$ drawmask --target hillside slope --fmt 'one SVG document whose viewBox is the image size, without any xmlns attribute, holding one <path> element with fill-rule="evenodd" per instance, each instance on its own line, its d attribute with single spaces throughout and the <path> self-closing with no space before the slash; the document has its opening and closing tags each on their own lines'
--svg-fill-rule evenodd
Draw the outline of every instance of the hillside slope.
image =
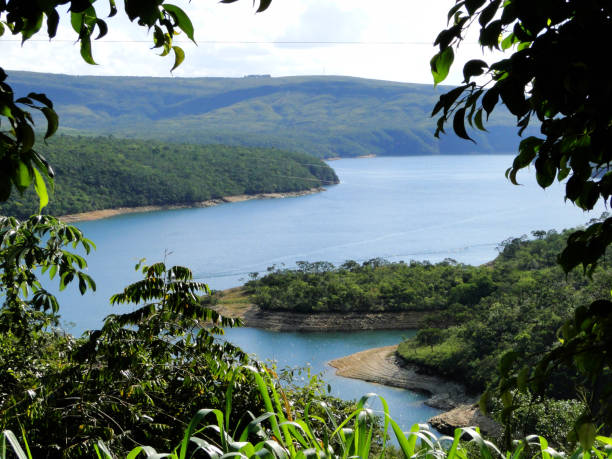
<svg viewBox="0 0 612 459">
<path fill-rule="evenodd" d="M 515 152 L 519 141 L 511 116 L 500 111 L 491 121 L 489 134 L 474 133 L 477 144 L 461 140 L 452 135 L 443 136 L 441 142 L 433 137 L 435 127 L 430 115 L 433 106 L 445 88 L 435 90 L 431 85 L 409 84 L 356 78 L 324 76 L 269 78 L 169 78 L 76 76 L 10 71 L 8 81 L 20 96 L 34 90 L 45 93 L 55 102 L 64 132 L 75 130 L 95 134 L 113 134 L 132 137 L 205 144 L 222 144 L 272 147 L 308 153 L 321 158 L 358 156 L 367 154 L 388 155 L 491 153 Z"/>
<path fill-rule="evenodd" d="M 233 195 L 303 191 L 339 182 L 337 176 L 327 164 L 308 155 L 261 148 L 172 144 L 149 141 L 121 139 L 109 137 L 96 137 L 57 135 L 49 140 L 48 145 L 40 144 L 39 150 L 50 162 L 56 170 L 55 191 L 45 212 L 60 215 L 110 208 L 146 206 L 186 205 Z M 7 203 L 0 204 L 0 215 L 27 216 L 37 211 L 38 202 L 32 189 L 21 197 L 15 192 Z"/>
</svg>

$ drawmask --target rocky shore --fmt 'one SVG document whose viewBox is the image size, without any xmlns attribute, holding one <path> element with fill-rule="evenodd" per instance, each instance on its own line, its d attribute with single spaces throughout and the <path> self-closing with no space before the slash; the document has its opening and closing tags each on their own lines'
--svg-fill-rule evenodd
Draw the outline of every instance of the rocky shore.
<svg viewBox="0 0 612 459">
<path fill-rule="evenodd" d="M 166 210 L 201 207 L 210 207 L 222 204 L 245 201 L 255 199 L 274 199 L 303 196 L 320 192 L 326 190 L 321 187 L 316 187 L 308 190 L 292 192 L 266 193 L 262 193 L 253 195 L 240 195 L 230 196 L 198 202 L 187 205 L 141 206 L 137 207 L 122 207 L 111 209 L 104 209 L 80 213 L 64 215 L 58 218 L 65 223 L 71 223 L 81 221 L 88 221 L 106 218 L 124 214 L 149 212 L 161 210 Z"/>
<path fill-rule="evenodd" d="M 251 307 L 243 312 L 243 320 L 247 326 L 275 331 L 297 331 L 301 332 L 324 331 L 384 330 L 397 330 L 418 328 L 422 322 L 423 313 L 419 312 L 381 313 L 349 313 L 341 314 L 329 313 L 303 314 L 284 311 L 263 311 L 256 307 Z"/>
<path fill-rule="evenodd" d="M 418 368 L 407 365 L 396 353 L 397 345 L 391 345 L 367 350 L 334 360 L 328 363 L 335 368 L 338 375 L 401 388 L 424 393 L 430 396 L 425 404 L 446 411 L 428 420 L 431 425 L 443 434 L 452 435 L 456 427 L 464 427 L 478 425 L 485 434 L 497 435 L 500 431 L 499 425 L 479 412 L 476 397 L 469 395 L 462 385 L 435 376 L 419 373 Z"/>
</svg>

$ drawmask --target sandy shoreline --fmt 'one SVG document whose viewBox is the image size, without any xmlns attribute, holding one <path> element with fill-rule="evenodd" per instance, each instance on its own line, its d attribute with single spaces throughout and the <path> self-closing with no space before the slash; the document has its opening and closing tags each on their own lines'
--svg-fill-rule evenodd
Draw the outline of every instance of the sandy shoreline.
<svg viewBox="0 0 612 459">
<path fill-rule="evenodd" d="M 80 213 L 63 215 L 58 218 L 63 222 L 68 223 L 96 220 L 131 213 L 141 213 L 162 210 L 203 207 L 210 207 L 227 203 L 240 202 L 255 199 L 276 199 L 302 196 L 317 193 L 326 190 L 320 186 L 307 190 L 294 192 L 262 193 L 254 195 L 240 195 L 230 196 L 198 202 L 190 204 L 178 205 L 149 206 L 131 207 L 122 207 L 111 209 L 103 209 Z"/>
<path fill-rule="evenodd" d="M 439 398 L 447 395 L 455 401 L 455 405 L 469 399 L 464 388 L 460 385 L 435 376 L 427 375 L 418 373 L 416 367 L 405 366 L 400 358 L 396 355 L 397 345 L 392 345 L 365 350 L 345 357 L 330 361 L 329 364 L 336 369 L 336 374 L 340 376 L 367 381 L 424 393 Z"/>
<path fill-rule="evenodd" d="M 425 393 L 431 396 L 424 404 L 446 411 L 428 420 L 430 424 L 440 432 L 447 435 L 453 435 L 455 428 L 478 425 L 484 433 L 492 435 L 500 435 L 501 427 L 494 421 L 480 413 L 475 398 L 467 394 L 462 385 L 435 376 L 419 374 L 416 367 L 408 366 L 396 354 L 397 345 L 368 349 L 348 356 L 333 360 L 329 364 L 336 369 L 336 375 Z"/>
</svg>

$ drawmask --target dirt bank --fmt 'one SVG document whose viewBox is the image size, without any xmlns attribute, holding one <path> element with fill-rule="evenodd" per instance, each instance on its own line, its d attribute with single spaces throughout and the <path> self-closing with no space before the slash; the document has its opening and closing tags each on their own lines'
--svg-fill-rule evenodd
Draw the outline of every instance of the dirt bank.
<svg viewBox="0 0 612 459">
<path fill-rule="evenodd" d="M 431 396 L 425 403 L 430 406 L 447 411 L 430 419 L 432 426 L 442 433 L 452 435 L 455 428 L 478 425 L 485 434 L 497 434 L 500 430 L 499 426 L 493 421 L 480 413 L 476 404 L 476 398 L 468 394 L 463 386 L 448 380 L 434 376 L 419 373 L 417 368 L 406 364 L 396 353 L 397 345 L 370 349 L 331 361 L 330 365 L 335 368 L 338 375 L 425 393 Z"/>
<path fill-rule="evenodd" d="M 187 205 L 144 206 L 136 207 L 123 207 L 111 209 L 104 209 L 74 214 L 70 214 L 59 217 L 62 222 L 69 223 L 84 221 L 96 220 L 129 213 L 139 213 L 163 210 L 200 207 L 212 207 L 220 204 L 238 202 L 254 199 L 273 199 L 302 196 L 324 191 L 326 190 L 321 187 L 317 187 L 307 190 L 295 192 L 271 193 L 264 193 L 253 195 L 238 195 L 203 201 Z"/>
<path fill-rule="evenodd" d="M 303 314 L 284 311 L 263 311 L 256 307 L 252 307 L 244 312 L 244 321 L 247 326 L 277 331 L 298 331 L 302 332 L 317 331 L 333 331 L 417 329 L 422 322 L 424 314 L 420 312 L 380 313 L 346 313 L 342 314 L 332 313 Z"/>
<path fill-rule="evenodd" d="M 419 373 L 416 367 L 406 366 L 401 358 L 396 353 L 397 345 L 391 345 L 362 351 L 348 356 L 333 360 L 329 364 L 337 370 L 336 374 L 342 376 L 425 393 L 432 397 L 426 403 L 441 409 L 449 409 L 462 403 L 473 402 L 472 398 L 467 395 L 464 388 L 459 384 L 434 376 Z"/>
</svg>

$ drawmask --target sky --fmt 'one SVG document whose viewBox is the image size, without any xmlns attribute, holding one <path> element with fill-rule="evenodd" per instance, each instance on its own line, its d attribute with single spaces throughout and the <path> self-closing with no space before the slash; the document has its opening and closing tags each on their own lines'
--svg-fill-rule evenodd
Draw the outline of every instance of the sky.
<svg viewBox="0 0 612 459">
<path fill-rule="evenodd" d="M 19 39 L 6 33 L 0 40 L 1 66 L 6 69 L 87 75 L 119 75 L 173 77 L 240 77 L 250 74 L 269 74 L 273 76 L 312 75 L 342 75 L 405 82 L 432 83 L 428 62 L 436 51 L 433 45 L 437 33 L 446 27 L 447 12 L 456 0 L 375 0 L 274 0 L 267 11 L 257 14 L 251 0 L 243 0 L 230 4 L 222 4 L 215 0 L 171 0 L 188 13 L 194 25 L 197 46 L 181 35 L 175 39 L 186 52 L 185 62 L 170 75 L 174 57 L 159 57 L 156 50 L 151 50 L 151 35 L 147 30 L 132 23 L 121 13 L 107 21 L 109 28 L 109 35 L 93 43 L 93 57 L 99 65 L 93 66 L 82 62 L 67 13 L 63 15 L 57 37 L 49 43 L 43 27 L 41 32 L 22 46 Z M 445 83 L 456 84 L 461 83 L 461 63 L 471 58 L 482 58 L 483 54 L 475 39 L 468 39 L 462 45 L 451 74 Z M 100 17 L 107 15 L 107 1 L 99 1 L 95 5 Z M 340 42 L 334 44 L 311 42 Z"/>
</svg>

